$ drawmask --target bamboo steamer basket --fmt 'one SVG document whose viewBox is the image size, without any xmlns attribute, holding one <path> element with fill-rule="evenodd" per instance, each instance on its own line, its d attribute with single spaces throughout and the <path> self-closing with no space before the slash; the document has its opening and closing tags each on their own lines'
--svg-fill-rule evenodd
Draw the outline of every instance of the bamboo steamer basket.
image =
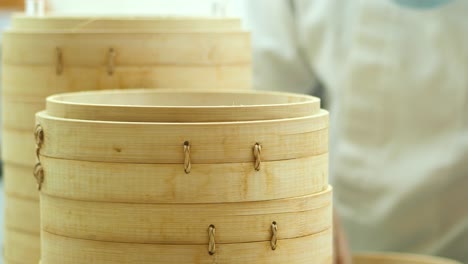
<svg viewBox="0 0 468 264">
<path fill-rule="evenodd" d="M 87 262 L 98 263 L 246 263 L 254 261 L 262 263 L 307 262 L 330 263 L 331 257 L 332 195 L 327 183 L 328 168 L 328 113 L 319 107 L 319 102 L 314 98 L 283 93 L 249 92 L 166 91 L 136 90 L 75 93 L 48 97 L 46 111 L 36 114 L 40 166 L 44 177 L 40 182 L 41 196 L 42 264 Z M 261 155 L 255 151 L 261 145 Z"/>
<path fill-rule="evenodd" d="M 223 31 L 238 30 L 241 28 L 241 22 L 239 18 L 222 18 L 208 17 L 204 18 L 198 17 L 173 17 L 169 16 L 165 17 L 124 17 L 102 16 L 70 16 L 50 15 L 43 17 L 28 16 L 23 14 L 16 14 L 12 19 L 12 28 L 19 30 L 36 30 L 40 31 L 67 30 L 77 31 L 104 30 L 108 31 L 135 30 L 133 29 L 152 31 L 165 31 L 184 30 L 188 27 L 194 31 L 219 30 Z"/>
<path fill-rule="evenodd" d="M 113 33 L 85 32 L 29 32 L 8 31 L 4 34 L 3 47 L 4 95 L 19 100 L 18 97 L 32 97 L 43 98 L 54 93 L 83 90 L 84 86 L 88 89 L 101 89 L 128 88 L 137 86 L 150 87 L 181 87 L 193 89 L 205 87 L 216 87 L 220 89 L 250 89 L 250 43 L 248 34 L 240 31 L 232 32 L 164 32 L 140 33 L 131 31 L 126 33 L 117 32 Z"/>
<path fill-rule="evenodd" d="M 127 264 L 139 263 L 143 264 L 192 263 L 202 264 L 223 263 L 252 263 L 253 259 L 257 263 L 281 264 L 288 263 L 333 263 L 331 254 L 332 248 L 331 229 L 311 236 L 283 240 L 278 240 L 278 246 L 277 250 L 272 251 L 269 242 L 259 242 L 228 244 L 222 244 L 218 246 L 216 255 L 209 255 L 206 251 L 206 245 L 175 245 L 153 244 L 134 244 L 96 241 L 67 238 L 43 232 L 42 264 L 54 263 L 69 264 L 91 263 L 110 264 L 118 263 Z"/>
<path fill-rule="evenodd" d="M 330 188 L 325 192 L 307 196 L 258 202 L 231 203 L 189 204 L 134 204 L 120 203 L 88 202 L 58 198 L 46 195 L 41 195 L 41 209 L 43 213 L 41 220 L 42 230 L 53 234 L 81 239 L 89 239 L 101 241 L 112 241 L 125 243 L 177 244 L 188 245 L 192 244 L 201 245 L 206 245 L 206 230 L 212 224 L 218 227 L 216 239 L 216 243 L 223 244 L 243 243 L 270 240 L 271 235 L 268 229 L 271 223 L 275 221 L 283 227 L 277 239 L 291 239 L 315 234 L 331 228 L 332 217 Z"/>
<path fill-rule="evenodd" d="M 92 18 L 78 17 L 30 18 L 23 16 L 15 16 L 13 28 L 4 34 L 3 43 L 3 90 L 2 99 L 4 107 L 3 115 L 4 121 L 3 127 L 4 143 L 2 150 L 5 163 L 6 191 L 16 198 L 26 200 L 37 199 L 37 191 L 30 179 L 24 176 L 27 171 L 31 172 L 35 162 L 34 151 L 34 141 L 31 137 L 34 126 L 34 114 L 39 110 L 45 108 L 44 98 L 54 93 L 63 92 L 116 88 L 121 89 L 140 86 L 153 87 L 181 87 L 193 89 L 208 87 L 246 89 L 250 87 L 250 42 L 248 33 L 241 31 L 239 21 L 234 19 L 162 18 Z M 37 227 L 39 219 L 27 221 L 18 221 L 17 229 L 22 232 Z M 28 256 L 8 259 L 5 253 L 5 258 L 16 263 L 36 263 L 38 259 L 31 261 Z M 11 251 L 8 247 L 22 248 L 13 243 L 6 243 L 4 252 Z M 14 222 L 17 215 L 11 207 L 10 222 Z M 27 238 L 20 240 L 9 239 L 20 243 Z M 39 250 L 38 245 L 29 250 Z M 38 252 L 29 255 L 38 256 Z M 192 43 L 191 48 L 185 43 Z M 21 228 L 20 223 L 26 224 Z"/>
<path fill-rule="evenodd" d="M 392 253 L 360 253 L 353 256 L 353 263 L 356 264 L 460 264 L 462 263 L 452 260 L 443 258 L 428 256 L 416 255 L 412 254 Z"/>
</svg>

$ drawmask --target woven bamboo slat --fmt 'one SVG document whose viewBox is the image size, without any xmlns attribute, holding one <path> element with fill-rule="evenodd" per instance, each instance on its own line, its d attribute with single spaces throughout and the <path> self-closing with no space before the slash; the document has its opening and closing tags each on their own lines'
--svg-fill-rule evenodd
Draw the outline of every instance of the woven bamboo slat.
<svg viewBox="0 0 468 264">
<path fill-rule="evenodd" d="M 331 230 L 327 230 L 315 235 L 292 239 L 278 240 L 277 250 L 272 250 L 269 242 L 261 242 L 226 244 L 218 244 L 214 255 L 208 254 L 208 247 L 204 245 L 172 245 L 150 244 L 138 244 L 103 242 L 68 238 L 43 232 L 42 264 L 74 264 L 89 263 L 112 264 L 118 263 L 125 264 L 155 264 L 159 263 L 202 264 L 222 263 L 239 264 L 252 263 L 253 259 L 257 263 L 281 264 L 288 263 L 309 263 L 332 264 L 332 243 Z"/>
<path fill-rule="evenodd" d="M 353 264 L 460 264 L 462 263 L 453 260 L 436 257 L 417 255 L 412 254 L 392 253 L 360 253 L 353 256 Z"/>
</svg>

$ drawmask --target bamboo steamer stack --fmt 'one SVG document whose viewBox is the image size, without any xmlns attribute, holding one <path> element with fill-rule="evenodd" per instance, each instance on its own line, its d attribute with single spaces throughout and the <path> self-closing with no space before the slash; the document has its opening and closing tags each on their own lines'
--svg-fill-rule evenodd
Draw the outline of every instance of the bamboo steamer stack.
<svg viewBox="0 0 468 264">
<path fill-rule="evenodd" d="M 31 175 L 35 161 L 35 145 L 31 135 L 34 130 L 34 114 L 45 108 L 44 99 L 51 94 L 83 90 L 120 89 L 140 86 L 156 88 L 167 87 L 194 89 L 205 87 L 215 87 L 219 89 L 250 89 L 251 58 L 249 34 L 241 30 L 240 21 L 236 19 L 172 18 L 111 18 L 56 17 L 34 18 L 19 15 L 13 18 L 13 27 L 3 35 L 3 89 L 2 93 L 3 123 L 3 152 L 6 200 L 6 223 L 4 255 L 7 262 L 23 264 L 37 263 L 39 259 L 39 206 L 37 190 Z"/>
<path fill-rule="evenodd" d="M 320 108 L 320 100 L 310 96 L 281 93 L 228 91 L 127 90 L 72 93 L 48 97 L 46 111 L 38 113 L 36 117 L 37 164 L 41 197 L 42 264 L 113 263 L 292 263 L 332 263 L 332 204 L 331 189 L 328 185 L 328 113 Z"/>
</svg>

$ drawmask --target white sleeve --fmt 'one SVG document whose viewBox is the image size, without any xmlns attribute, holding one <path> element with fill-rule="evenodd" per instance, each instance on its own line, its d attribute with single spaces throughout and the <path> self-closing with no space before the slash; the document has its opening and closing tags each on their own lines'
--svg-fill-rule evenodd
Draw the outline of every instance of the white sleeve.
<svg viewBox="0 0 468 264">
<path fill-rule="evenodd" d="M 253 52 L 253 61 L 254 74 L 253 83 L 254 89 L 283 91 L 303 93 L 311 93 L 316 85 L 316 81 L 310 66 L 307 61 L 306 56 L 302 56 L 297 34 L 296 21 L 291 0 L 246 0 L 245 2 L 247 21 L 247 25 L 252 32 Z"/>
</svg>

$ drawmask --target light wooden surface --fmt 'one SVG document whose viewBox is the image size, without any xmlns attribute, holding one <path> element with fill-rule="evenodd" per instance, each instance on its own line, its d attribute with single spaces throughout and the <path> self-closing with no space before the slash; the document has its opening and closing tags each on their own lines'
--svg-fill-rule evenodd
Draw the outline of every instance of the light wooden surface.
<svg viewBox="0 0 468 264">
<path fill-rule="evenodd" d="M 241 22 L 239 18 L 192 17 L 149 17 L 113 16 L 72 16 L 48 15 L 44 17 L 33 17 L 22 14 L 16 14 L 12 19 L 12 28 L 16 30 L 37 30 L 41 31 L 60 30 L 85 31 L 95 30 L 118 31 L 142 30 L 155 31 L 179 31 L 183 30 L 202 31 L 229 31 L 241 29 Z"/>
<path fill-rule="evenodd" d="M 134 243 L 176 244 L 208 244 L 207 229 L 211 224 L 216 226 L 216 241 L 221 244 L 228 243 L 239 243 L 265 241 L 271 241 L 270 225 L 275 220 L 279 226 L 278 239 L 286 239 L 302 237 L 318 233 L 330 228 L 332 223 L 331 188 L 324 192 L 312 195 L 287 199 L 265 201 L 259 202 L 195 204 L 144 204 L 88 202 L 64 199 L 41 194 L 41 225 L 43 231 L 63 236 L 89 240 Z"/>
<path fill-rule="evenodd" d="M 3 61 L 4 65 L 55 66 L 57 62 L 56 47 L 62 48 L 64 73 L 69 66 L 95 67 L 108 66 L 108 54 L 110 47 L 116 51 L 115 68 L 122 66 L 182 65 L 203 66 L 250 65 L 251 61 L 250 46 L 250 38 L 248 33 L 240 31 L 234 32 L 157 32 L 142 33 L 130 32 L 125 33 L 91 32 L 70 33 L 69 31 L 43 32 L 20 32 L 11 30 L 5 32 L 3 36 Z"/>
<path fill-rule="evenodd" d="M 252 166 L 252 162 L 244 163 L 209 164 L 197 164 L 188 176 L 179 164 L 143 164 L 103 163 L 56 159 L 45 157 L 41 158 L 42 164 L 47 172 L 47 179 L 44 183 L 41 192 L 49 195 L 84 201 L 119 202 L 136 203 L 202 203 L 260 201 L 265 200 L 288 198 L 307 195 L 325 190 L 328 184 L 328 154 L 303 158 L 270 162 L 264 162 L 260 171 L 255 171 Z M 34 180 L 28 171 L 27 183 L 33 185 Z M 13 171 L 13 175 L 22 173 Z M 6 188 L 7 192 L 11 192 L 11 188 Z"/>
<path fill-rule="evenodd" d="M 56 66 L 8 65 L 3 65 L 3 94 L 9 96 L 31 101 L 30 99 L 43 100 L 48 96 L 53 94 L 86 90 L 91 90 L 141 88 L 201 89 L 213 89 L 220 90 L 231 89 L 245 90 L 251 88 L 251 68 L 250 64 L 234 65 L 212 65 L 208 66 L 186 65 L 154 65 L 136 66 L 132 65 L 116 66 L 113 76 L 107 73 L 107 66 L 103 64 L 99 66 L 68 66 L 60 77 L 56 73 Z M 53 58 L 54 48 L 49 53 Z"/>
<path fill-rule="evenodd" d="M 394 253 L 362 253 L 356 254 L 353 258 L 353 264 L 462 264 L 462 263 L 452 260 L 442 258 L 427 256 L 410 254 Z"/>
<path fill-rule="evenodd" d="M 302 117 L 320 113 L 320 99 L 311 96 L 276 92 L 220 91 L 219 90 L 203 91 L 163 89 L 145 89 L 141 90 L 121 90 L 75 93 L 58 95 L 47 98 L 47 115 L 72 119 L 104 121 L 137 122 L 223 122 L 265 120 Z"/>
<path fill-rule="evenodd" d="M 37 200 L 26 199 L 13 196 L 6 194 L 5 197 L 5 228 L 15 230 L 26 232 L 30 234 L 35 234 L 39 237 L 40 223 L 39 209 L 37 205 Z"/>
<path fill-rule="evenodd" d="M 3 38 L 3 88 L 2 95 L 4 99 L 4 142 L 2 150 L 5 156 L 6 176 L 8 193 L 12 196 L 31 198 L 38 194 L 33 178 L 25 176 L 28 169 L 30 174 L 35 161 L 34 152 L 35 145 L 33 138 L 34 114 L 39 108 L 43 109 L 45 97 L 55 93 L 88 90 L 142 87 L 200 89 L 249 89 L 251 84 L 251 55 L 249 34 L 240 30 L 238 20 L 194 20 L 188 17 L 182 21 L 173 20 L 169 21 L 146 19 L 123 22 L 113 18 L 95 19 L 86 22 L 79 17 L 67 22 L 65 17 L 54 21 L 47 19 L 31 19 L 25 17 L 16 19 L 14 23 L 24 29 L 8 31 Z M 9 240 L 26 241 L 24 245 L 6 244 L 5 252 L 19 252 L 28 246 L 34 261 L 18 263 L 37 263 L 39 246 L 30 247 L 31 243 L 38 243 L 37 239 L 32 242 L 25 237 L 20 238 L 11 238 Z M 9 223 L 18 224 L 25 221 L 26 217 L 16 222 L 18 215 L 11 206 Z M 57 75 L 57 68 L 63 65 L 63 72 Z M 57 55 L 57 47 L 61 50 L 62 56 L 60 60 Z M 35 226 L 36 221 L 29 221 L 29 229 Z M 115 57 L 111 60 L 110 49 L 114 49 Z M 73 31 L 64 31 L 68 28 L 73 26 Z M 115 29 L 114 33 L 103 32 Z M 207 23 L 209 28 L 201 29 Z M 6 257 L 10 262 L 16 259 Z M 46 32 L 47 27 L 53 31 Z M 221 21 L 217 25 L 214 21 Z"/>
<path fill-rule="evenodd" d="M 4 245 L 3 255 L 6 260 L 11 263 L 16 264 L 35 264 L 40 258 L 40 238 L 38 234 L 34 234 L 30 233 L 7 229 L 5 229 Z"/>
<path fill-rule="evenodd" d="M 256 142 L 262 143 L 262 161 L 284 160 L 324 154 L 328 152 L 328 115 L 327 111 L 322 111 L 317 115 L 301 118 L 266 121 L 260 121 L 221 123 L 137 123 L 102 122 L 63 119 L 51 117 L 42 112 L 37 114 L 37 122 L 43 127 L 45 136 L 44 144 L 41 150 L 41 155 L 50 157 L 88 161 L 144 163 L 183 163 L 184 159 L 183 146 L 185 140 L 190 141 L 192 164 L 197 164 L 254 162 L 253 147 Z M 4 158 L 10 158 L 10 153 L 6 152 Z"/>
<path fill-rule="evenodd" d="M 36 98 L 24 98 L 15 100 L 7 95 L 2 95 L 2 102 L 1 106 L 4 111 L 2 111 L 2 118 L 3 128 L 17 130 L 29 131 L 29 132 L 33 131 L 35 124 L 35 113 L 36 113 L 45 109 L 45 104 L 44 100 L 40 100 Z"/>
<path fill-rule="evenodd" d="M 125 264 L 132 264 L 136 263 L 143 264 L 171 263 L 190 264 L 239 264 L 252 263 L 253 259 L 256 263 L 273 264 L 298 263 L 332 264 L 332 241 L 331 230 L 327 230 L 318 234 L 295 239 L 279 240 L 277 249 L 272 251 L 269 242 L 262 242 L 227 244 L 217 244 L 215 255 L 208 255 L 208 245 L 174 245 L 117 243 L 75 239 L 54 235 L 43 231 L 42 236 L 43 245 L 42 252 L 42 264 L 76 264 L 89 263 L 112 264 L 118 263 Z"/>
<path fill-rule="evenodd" d="M 4 190 L 5 194 L 14 197 L 24 198 L 25 199 L 39 201 L 39 193 L 37 192 L 36 181 L 33 176 L 31 166 L 17 165 L 11 163 L 3 163 L 4 186 Z"/>
</svg>

